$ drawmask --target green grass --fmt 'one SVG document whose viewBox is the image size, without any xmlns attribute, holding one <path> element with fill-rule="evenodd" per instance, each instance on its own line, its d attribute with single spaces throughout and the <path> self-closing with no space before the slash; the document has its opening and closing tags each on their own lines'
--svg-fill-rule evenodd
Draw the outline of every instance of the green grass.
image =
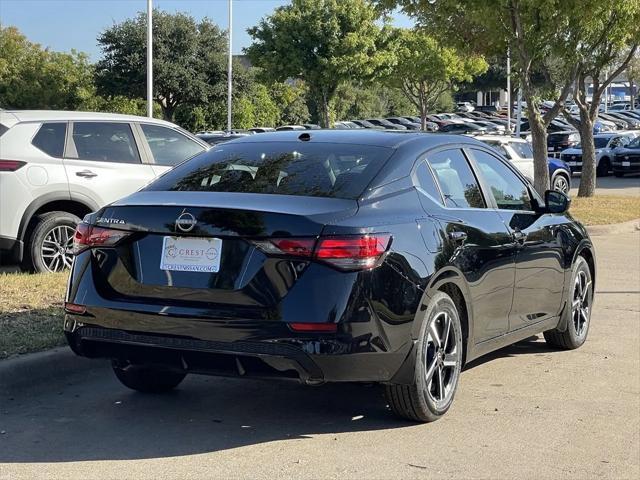
<svg viewBox="0 0 640 480">
<path fill-rule="evenodd" d="M 640 197 L 632 196 L 610 196 L 598 195 L 593 197 L 573 197 L 570 208 L 570 213 L 578 220 L 585 225 L 599 225 L 620 223 L 637 219 L 640 219 Z"/>
<path fill-rule="evenodd" d="M 62 329 L 63 319 L 63 312 L 62 308 L 66 283 L 68 277 L 68 273 L 50 274 L 0 274 L 0 359 L 19 354 L 38 351 L 62 345 L 64 341 Z"/>
</svg>

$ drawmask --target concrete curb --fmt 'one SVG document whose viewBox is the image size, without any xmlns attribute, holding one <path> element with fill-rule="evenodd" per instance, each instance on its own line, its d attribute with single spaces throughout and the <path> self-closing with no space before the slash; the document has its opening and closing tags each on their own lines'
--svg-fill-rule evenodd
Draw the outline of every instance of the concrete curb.
<svg viewBox="0 0 640 480">
<path fill-rule="evenodd" d="M 630 233 L 636 231 L 640 231 L 640 219 L 636 219 L 630 221 L 616 224 L 585 226 L 590 236 L 600 236 L 612 234 L 623 233 Z"/>
<path fill-rule="evenodd" d="M 0 360 L 0 392 L 18 388 L 47 381 L 54 377 L 64 376 L 87 372 L 97 367 L 104 365 L 104 361 L 87 359 L 76 355 L 67 347 L 61 347 L 50 350 L 22 355 L 4 360 Z"/>
</svg>

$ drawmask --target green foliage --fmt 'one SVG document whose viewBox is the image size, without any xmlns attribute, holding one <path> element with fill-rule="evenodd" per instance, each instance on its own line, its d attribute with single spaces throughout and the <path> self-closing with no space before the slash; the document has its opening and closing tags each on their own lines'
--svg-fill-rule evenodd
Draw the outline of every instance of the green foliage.
<svg viewBox="0 0 640 480">
<path fill-rule="evenodd" d="M 269 88 L 272 97 L 275 104 L 280 111 L 277 123 L 282 125 L 289 124 L 301 124 L 310 122 L 310 115 L 306 100 L 308 92 L 306 86 L 299 81 L 292 84 L 288 83 L 278 82 L 273 83 Z"/>
<path fill-rule="evenodd" d="M 154 37 L 154 97 L 161 107 L 165 118 L 172 120 L 177 107 L 185 105 L 198 106 L 224 98 L 226 73 L 225 55 L 227 44 L 224 33 L 208 19 L 197 22 L 190 16 L 183 13 L 170 14 L 157 9 L 154 13 L 153 31 Z M 99 94 L 108 95 L 123 95 L 132 98 L 144 97 L 146 89 L 146 14 L 140 13 L 136 18 L 126 20 L 104 31 L 98 38 L 105 57 L 96 64 L 96 80 Z"/>
<path fill-rule="evenodd" d="M 347 82 L 338 87 L 335 100 L 332 105 L 332 114 L 334 121 L 378 117 L 411 115 L 415 114 L 415 108 L 399 90 L 375 83 L 368 84 L 363 83 Z"/>
<path fill-rule="evenodd" d="M 419 110 L 423 123 L 423 129 L 427 113 L 435 109 L 441 96 L 446 92 L 456 88 L 459 83 L 471 81 L 473 77 L 486 71 L 488 66 L 484 58 L 478 55 L 461 55 L 456 49 L 444 46 L 432 36 L 421 30 L 396 29 L 391 36 L 389 47 L 395 56 L 395 65 L 381 78 L 389 85 L 402 91 L 405 96 Z"/>
<path fill-rule="evenodd" d="M 245 50 L 253 63 L 261 68 L 271 80 L 284 81 L 290 78 L 303 80 L 309 89 L 309 95 L 319 107 L 320 119 L 324 127 L 329 125 L 329 106 L 340 83 L 351 79 L 371 77 L 388 59 L 387 51 L 378 49 L 380 29 L 376 22 L 378 14 L 366 0 L 292 0 L 291 4 L 276 9 L 271 15 L 249 30 L 255 42 Z"/>
<path fill-rule="evenodd" d="M 49 51 L 41 48 L 40 45 L 29 42 L 15 27 L 0 27 L 0 104 L 1 108 L 34 109 L 38 108 L 51 109 L 76 109 L 92 91 L 92 78 L 93 70 L 85 54 L 73 51 L 69 54 Z"/>
</svg>

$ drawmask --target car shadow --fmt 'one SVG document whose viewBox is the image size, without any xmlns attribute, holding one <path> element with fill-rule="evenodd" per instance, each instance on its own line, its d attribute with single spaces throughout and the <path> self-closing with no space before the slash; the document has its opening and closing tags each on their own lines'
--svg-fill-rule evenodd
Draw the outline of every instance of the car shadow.
<svg viewBox="0 0 640 480">
<path fill-rule="evenodd" d="M 561 352 L 562 350 L 548 345 L 541 334 L 540 336 L 532 336 L 521 341 L 511 345 L 487 354 L 466 364 L 462 372 L 467 371 L 499 358 L 513 357 L 525 355 L 533 355 L 551 353 Z"/>
<path fill-rule="evenodd" d="M 332 384 L 310 387 L 291 382 L 190 376 L 173 392 L 162 395 L 145 395 L 128 390 L 117 382 L 107 364 L 100 362 L 96 369 L 64 379 L 61 383 L 39 384 L 26 389 L 0 396 L 0 463 L 27 463 L 146 459 L 201 454 L 284 440 L 304 441 L 316 436 L 404 428 L 415 428 L 416 424 L 396 418 L 386 406 L 381 385 L 349 384 Z M 536 341 L 525 341 L 476 360 L 466 367 L 468 371 L 496 358 L 552 351 L 536 338 Z"/>
</svg>

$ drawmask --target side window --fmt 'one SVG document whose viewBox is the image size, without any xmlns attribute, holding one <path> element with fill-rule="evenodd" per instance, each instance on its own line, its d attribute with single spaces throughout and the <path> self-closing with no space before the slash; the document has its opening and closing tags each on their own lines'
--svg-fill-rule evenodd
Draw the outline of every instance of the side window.
<svg viewBox="0 0 640 480">
<path fill-rule="evenodd" d="M 425 161 L 421 161 L 415 171 L 415 179 L 418 186 L 437 202 L 442 204 L 442 198 L 430 169 Z"/>
<path fill-rule="evenodd" d="M 78 159 L 120 163 L 140 163 L 140 158 L 130 125 L 126 123 L 92 122 L 73 122 L 73 140 L 76 150 Z"/>
<path fill-rule="evenodd" d="M 514 210 L 533 210 L 528 189 L 524 182 L 508 167 L 498 159 L 492 155 L 486 152 L 473 149 L 473 155 L 482 173 L 484 179 L 489 187 L 499 209 Z"/>
<path fill-rule="evenodd" d="M 461 150 L 456 149 L 442 151 L 428 155 L 428 161 L 432 168 L 444 197 L 445 205 L 452 208 L 485 208 L 486 206 L 478 182 Z"/>
<path fill-rule="evenodd" d="M 66 122 L 51 123 L 43 123 L 31 142 L 35 147 L 53 157 L 63 157 L 66 132 Z"/>
<path fill-rule="evenodd" d="M 182 134 L 172 129 L 160 126 L 147 124 L 141 124 L 141 127 L 151 150 L 156 164 L 166 166 L 174 166 L 181 162 L 190 158 L 205 150 L 201 145 Z"/>
</svg>

